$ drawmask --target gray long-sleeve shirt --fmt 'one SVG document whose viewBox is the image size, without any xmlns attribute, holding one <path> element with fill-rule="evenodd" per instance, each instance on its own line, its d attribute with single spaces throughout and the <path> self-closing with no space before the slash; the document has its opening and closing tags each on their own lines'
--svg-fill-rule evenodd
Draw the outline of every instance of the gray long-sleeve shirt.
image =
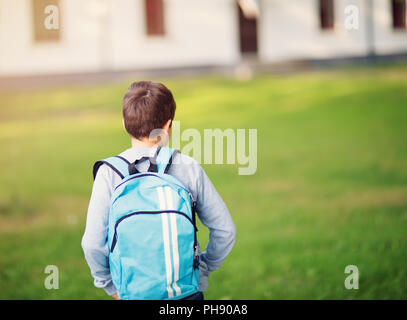
<svg viewBox="0 0 407 320">
<path fill-rule="evenodd" d="M 178 153 L 174 158 L 168 173 L 179 179 L 191 193 L 197 203 L 197 214 L 200 220 L 210 231 L 208 244 L 205 252 L 201 253 L 200 248 L 200 270 L 199 291 L 206 291 L 208 284 L 208 277 L 211 272 L 219 268 L 233 246 L 235 241 L 236 229 L 228 210 L 226 206 L 201 166 L 192 158 Z M 109 295 L 116 293 L 116 289 L 113 284 L 110 273 L 108 256 L 109 252 L 107 240 L 109 207 L 111 196 L 116 185 L 120 183 L 121 177 L 106 165 L 102 165 L 99 169 L 94 182 L 87 215 L 86 227 L 82 240 L 82 247 L 93 277 L 95 286 L 99 288 L 104 288 Z M 129 148 L 119 155 L 132 162 L 145 156 L 152 156 L 157 148 Z M 141 161 L 137 166 L 140 172 L 148 170 L 149 161 Z"/>
</svg>

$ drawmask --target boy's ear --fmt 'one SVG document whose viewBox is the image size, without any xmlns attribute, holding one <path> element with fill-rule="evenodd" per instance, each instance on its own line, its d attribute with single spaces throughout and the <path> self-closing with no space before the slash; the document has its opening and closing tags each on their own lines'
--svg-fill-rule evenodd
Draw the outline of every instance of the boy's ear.
<svg viewBox="0 0 407 320">
<path fill-rule="evenodd" d="M 122 124 L 124 129 L 126 130 L 125 125 L 124 118 L 122 118 Z"/>
<path fill-rule="evenodd" d="M 162 128 L 164 130 L 168 133 L 169 136 L 171 132 L 171 130 L 172 120 L 170 119 L 169 119 Z"/>
</svg>

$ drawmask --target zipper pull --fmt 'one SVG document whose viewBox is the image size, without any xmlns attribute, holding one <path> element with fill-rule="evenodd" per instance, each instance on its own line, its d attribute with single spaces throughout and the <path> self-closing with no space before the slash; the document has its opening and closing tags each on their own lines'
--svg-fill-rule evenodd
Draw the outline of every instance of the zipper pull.
<svg viewBox="0 0 407 320">
<path fill-rule="evenodd" d="M 188 191 L 191 201 L 191 205 L 193 213 L 197 212 L 196 211 L 196 202 L 193 197 L 191 193 L 189 192 Z"/>
<path fill-rule="evenodd" d="M 200 258 L 198 254 L 197 246 L 195 246 L 195 254 L 193 262 L 193 269 L 195 269 L 199 268 L 200 264 Z"/>
</svg>

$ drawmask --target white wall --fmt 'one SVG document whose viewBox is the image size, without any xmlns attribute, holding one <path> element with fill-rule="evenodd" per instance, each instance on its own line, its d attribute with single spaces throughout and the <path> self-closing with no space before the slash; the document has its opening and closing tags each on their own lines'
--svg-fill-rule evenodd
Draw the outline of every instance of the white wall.
<svg viewBox="0 0 407 320">
<path fill-rule="evenodd" d="M 35 43 L 33 37 L 31 0 L 0 0 L 0 75 L 18 75 L 63 73 L 142 68 L 234 64 L 240 57 L 238 50 L 238 35 L 236 29 L 237 18 L 233 0 L 165 0 L 165 12 L 166 35 L 162 37 L 148 37 L 145 33 L 145 18 L 143 0 L 60 0 L 61 41 L 52 43 Z"/>
<path fill-rule="evenodd" d="M 166 35 L 162 37 L 148 37 L 145 32 L 144 0 L 60 0 L 61 41 L 53 43 L 36 43 L 33 39 L 33 30 L 31 0 L 0 0 L 0 76 L 104 71 L 109 70 L 124 70 L 145 68 L 212 65 L 229 65 L 237 63 L 241 58 L 239 47 L 239 27 L 235 0 L 165 0 L 165 13 Z M 261 0 L 261 15 L 258 22 L 259 40 L 259 56 L 262 61 L 273 62 L 296 59 L 325 58 L 365 55 L 367 51 L 365 26 L 366 0 L 335 0 L 335 27 L 333 31 L 324 31 L 319 28 L 318 0 Z M 374 0 L 376 53 L 381 54 L 407 52 L 407 32 L 392 30 L 390 0 Z M 349 31 L 344 28 L 344 8 L 351 3 L 360 8 L 359 29 Z"/>
<path fill-rule="evenodd" d="M 84 5 L 84 1 L 76 0 L 60 1 L 60 18 L 62 26 L 60 33 L 62 41 L 49 43 L 36 43 L 33 39 L 33 29 L 31 0 L 0 0 L 0 75 L 7 75 L 57 73 L 87 71 L 94 71 L 98 69 L 100 62 L 98 58 L 97 32 L 89 8 Z"/>
<path fill-rule="evenodd" d="M 375 45 L 375 49 L 377 54 L 383 54 L 398 53 L 407 52 L 407 30 L 397 30 L 393 29 L 392 22 L 391 4 L 390 1 L 378 0 L 374 0 L 375 27 L 374 29 Z"/>
<path fill-rule="evenodd" d="M 165 21 L 166 33 L 164 37 L 148 37 L 145 33 L 145 19 L 143 1 L 121 0 L 119 6 L 115 6 L 112 11 L 112 40 L 110 45 L 112 49 L 112 68 L 119 69 L 149 67 L 205 65 L 219 65 L 232 64 L 239 61 L 237 21 L 234 0 L 166 0 Z"/>
<path fill-rule="evenodd" d="M 318 4 L 318 0 L 262 0 L 262 14 L 259 26 L 260 47 L 259 56 L 264 61 L 280 61 L 296 59 L 315 58 L 331 58 L 335 57 L 363 55 L 366 53 L 365 34 L 365 0 L 334 0 L 335 28 L 332 30 L 325 31 L 320 29 L 320 24 Z M 344 26 L 345 17 L 344 8 L 350 4 L 358 6 L 360 15 L 358 30 L 346 30 Z"/>
</svg>

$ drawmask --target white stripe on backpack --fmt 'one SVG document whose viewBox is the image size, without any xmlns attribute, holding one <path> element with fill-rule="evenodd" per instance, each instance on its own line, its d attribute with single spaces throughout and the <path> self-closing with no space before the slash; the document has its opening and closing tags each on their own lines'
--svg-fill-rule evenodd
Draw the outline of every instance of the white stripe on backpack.
<svg viewBox="0 0 407 320">
<path fill-rule="evenodd" d="M 172 238 L 173 261 L 174 269 L 174 279 L 173 286 L 176 292 L 176 296 L 181 294 L 181 289 L 178 287 L 177 282 L 179 278 L 179 260 L 178 241 L 178 237 L 176 219 L 176 214 L 174 213 L 170 213 L 171 232 Z M 169 187 L 165 187 L 165 192 L 167 200 L 167 206 L 169 210 L 174 210 L 174 208 L 171 188 Z"/>
<path fill-rule="evenodd" d="M 170 250 L 169 228 L 168 225 L 168 217 L 167 213 L 161 214 L 162 220 L 163 237 L 164 245 L 164 251 L 166 270 L 166 280 L 168 295 L 169 298 L 173 297 L 173 291 L 171 287 L 172 275 L 171 257 Z M 158 186 L 157 190 L 160 204 L 160 210 L 165 210 L 165 202 L 163 188 Z"/>
</svg>

